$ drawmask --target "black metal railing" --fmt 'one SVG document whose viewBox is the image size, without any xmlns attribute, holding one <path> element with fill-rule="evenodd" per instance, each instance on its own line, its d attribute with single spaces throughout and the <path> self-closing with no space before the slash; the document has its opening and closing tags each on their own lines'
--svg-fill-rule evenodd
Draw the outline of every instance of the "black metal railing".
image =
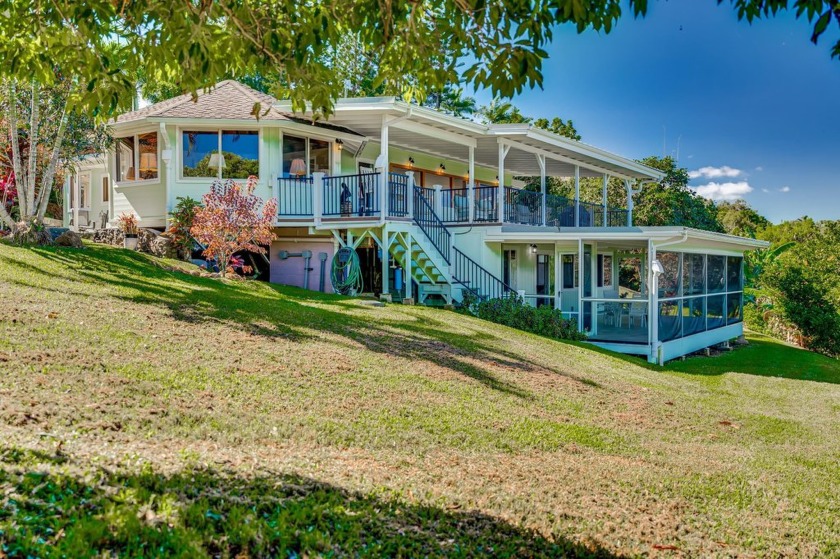
<svg viewBox="0 0 840 559">
<path fill-rule="evenodd" d="M 622 227 L 627 226 L 628 210 L 619 208 L 606 208 L 600 204 L 581 202 L 578 205 L 579 218 L 576 224 L 575 219 L 575 199 L 550 194 L 546 199 L 547 215 L 547 225 L 557 227 L 603 227 L 606 211 L 606 227 Z"/>
<path fill-rule="evenodd" d="M 482 300 L 505 297 L 514 292 L 513 288 L 505 283 L 500 279 L 456 248 L 453 248 L 452 279 L 467 289 L 474 295 Z"/>
<path fill-rule="evenodd" d="M 313 215 L 313 194 L 312 189 L 313 181 L 312 177 L 280 177 L 278 181 L 278 215 L 282 217 L 296 217 L 301 216 L 305 217 Z"/>
<path fill-rule="evenodd" d="M 467 188 L 449 189 L 447 188 L 440 191 L 440 206 L 439 217 L 443 223 L 461 223 L 469 221 L 469 200 L 468 196 L 469 192 Z"/>
<path fill-rule="evenodd" d="M 499 222 L 498 205 L 498 188 L 493 186 L 479 186 L 474 189 L 474 221 L 479 222 Z"/>
<path fill-rule="evenodd" d="M 435 212 L 433 207 L 429 201 L 424 196 L 420 188 L 415 188 L 414 209 L 414 221 L 424 233 L 431 243 L 437 250 L 448 265 L 450 263 L 451 234 Z"/>
<path fill-rule="evenodd" d="M 380 173 L 362 173 L 358 174 L 328 177 L 323 178 L 323 217 L 375 217 L 380 215 Z"/>
<path fill-rule="evenodd" d="M 542 193 L 508 187 L 505 187 L 505 221 L 509 223 L 513 223 L 529 225 L 542 225 L 542 210 L 543 198 Z"/>
<path fill-rule="evenodd" d="M 407 175 L 400 173 L 389 172 L 388 193 L 388 215 L 392 217 L 407 217 L 409 208 L 409 199 L 408 195 L 409 179 Z"/>
</svg>

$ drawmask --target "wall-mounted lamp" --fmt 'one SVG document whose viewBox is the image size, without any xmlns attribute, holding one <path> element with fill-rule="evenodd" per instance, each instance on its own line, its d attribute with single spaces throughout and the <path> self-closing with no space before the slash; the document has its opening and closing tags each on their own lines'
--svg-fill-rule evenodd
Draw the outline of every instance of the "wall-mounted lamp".
<svg viewBox="0 0 840 559">
<path fill-rule="evenodd" d="M 408 165 L 409 167 L 413 167 L 415 163 L 415 161 L 413 157 L 409 157 L 408 160 Z"/>
<path fill-rule="evenodd" d="M 664 273 L 665 271 L 663 266 L 659 260 L 655 259 L 651 264 L 651 269 L 654 275 L 658 276 Z"/>
<path fill-rule="evenodd" d="M 339 151 L 343 150 L 343 141 L 340 139 L 336 139 L 335 142 L 336 146 Z"/>
<path fill-rule="evenodd" d="M 536 254 L 537 252 L 537 248 L 538 248 L 536 244 L 531 244 L 530 246 L 530 250 L 531 254 Z"/>
<path fill-rule="evenodd" d="M 439 166 L 439 173 L 443 173 L 446 169 L 445 165 L 442 162 Z"/>
</svg>

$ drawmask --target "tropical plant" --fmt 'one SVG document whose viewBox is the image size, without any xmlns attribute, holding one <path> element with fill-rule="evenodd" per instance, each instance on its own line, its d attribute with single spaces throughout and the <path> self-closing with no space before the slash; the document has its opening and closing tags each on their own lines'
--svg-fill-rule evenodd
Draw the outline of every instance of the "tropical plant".
<svg viewBox="0 0 840 559">
<path fill-rule="evenodd" d="M 257 185 L 256 177 L 251 176 L 244 185 L 231 179 L 222 182 L 218 180 L 214 181 L 208 193 L 202 197 L 202 206 L 196 210 L 190 233 L 205 246 L 204 256 L 217 262 L 221 276 L 224 277 L 229 270 L 231 259 L 236 252 L 244 251 L 265 254 L 265 245 L 269 245 L 275 237 L 273 230 L 273 223 L 277 213 L 277 201 L 272 198 L 265 202 L 253 192 Z"/>
<path fill-rule="evenodd" d="M 169 228 L 164 234 L 170 238 L 178 253 L 181 258 L 188 258 L 191 252 L 194 244 L 190 233 L 196 213 L 201 207 L 201 202 L 190 197 L 177 197 L 175 208 L 170 214 L 170 221 Z"/>
<path fill-rule="evenodd" d="M 122 213 L 118 218 L 118 228 L 123 232 L 126 237 L 136 236 L 139 231 L 137 216 L 133 213 Z"/>
</svg>

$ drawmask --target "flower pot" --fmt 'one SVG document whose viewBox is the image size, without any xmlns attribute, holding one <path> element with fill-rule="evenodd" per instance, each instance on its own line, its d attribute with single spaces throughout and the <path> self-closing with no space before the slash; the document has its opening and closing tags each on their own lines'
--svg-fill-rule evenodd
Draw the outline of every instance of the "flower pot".
<svg viewBox="0 0 840 559">
<path fill-rule="evenodd" d="M 138 242 L 138 238 L 137 235 L 125 235 L 124 242 L 124 248 L 130 250 L 136 250 Z"/>
</svg>

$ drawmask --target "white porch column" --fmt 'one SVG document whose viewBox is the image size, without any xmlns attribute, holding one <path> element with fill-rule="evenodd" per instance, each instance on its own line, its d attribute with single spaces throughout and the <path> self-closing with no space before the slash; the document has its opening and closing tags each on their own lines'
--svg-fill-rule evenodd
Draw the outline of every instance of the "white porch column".
<svg viewBox="0 0 840 559">
<path fill-rule="evenodd" d="M 322 222 L 323 210 L 323 200 L 324 188 L 323 184 L 324 172 L 316 172 L 311 174 L 313 180 L 312 185 L 313 215 L 315 224 L 318 225 Z"/>
<path fill-rule="evenodd" d="M 625 185 L 627 196 L 627 226 L 632 228 L 633 221 L 632 217 L 633 209 L 633 192 L 632 185 L 630 180 L 625 180 Z"/>
<path fill-rule="evenodd" d="M 657 349 L 658 345 L 658 276 L 652 272 L 653 263 L 656 259 L 656 248 L 652 240 L 648 240 L 648 252 L 645 267 L 645 275 L 648 279 L 648 338 L 650 350 L 649 353 L 649 362 L 653 363 L 658 361 Z"/>
<path fill-rule="evenodd" d="M 541 205 L 541 223 L 544 227 L 546 224 L 546 204 L 547 200 L 546 193 L 546 165 L 545 156 L 540 154 L 536 154 L 536 158 L 540 169 L 540 189 L 542 202 Z"/>
<path fill-rule="evenodd" d="M 584 283 L 584 243 L 583 239 L 578 239 L 578 328 L 579 332 L 584 332 L 584 312 L 583 305 Z"/>
<path fill-rule="evenodd" d="M 603 209 L 603 226 L 606 227 L 608 226 L 608 187 L 609 175 L 604 173 L 603 178 L 603 189 L 602 193 Z"/>
<path fill-rule="evenodd" d="M 387 211 L 388 176 L 389 170 L 389 126 L 387 116 L 383 115 L 382 118 L 380 155 L 381 161 L 377 160 L 381 165 L 380 191 L 379 195 L 380 203 L 380 223 L 384 224 Z"/>
<path fill-rule="evenodd" d="M 561 266 L 562 264 L 557 241 L 554 241 L 555 272 L 554 301 L 554 306 L 555 310 L 561 310 L 561 295 L 562 289 Z"/>
<path fill-rule="evenodd" d="M 504 222 L 505 216 L 505 189 L 504 185 L 505 181 L 505 172 L 504 161 L 510 147 L 499 141 L 499 150 L 498 155 L 499 159 L 498 164 L 498 218 L 500 222 Z"/>
<path fill-rule="evenodd" d="M 410 232 L 406 232 L 404 235 L 408 249 L 407 249 L 405 255 L 403 279 L 405 286 L 405 298 L 412 298 L 412 259 L 411 248 L 413 240 Z"/>
<path fill-rule="evenodd" d="M 438 184 L 434 186 L 433 201 L 432 206 L 435 212 L 439 217 L 443 218 L 443 216 L 442 186 Z"/>
<path fill-rule="evenodd" d="M 590 271 L 591 291 L 591 297 L 598 297 L 597 288 L 597 268 L 598 264 L 597 253 L 597 242 L 592 240 L 591 245 Z M 598 303 L 590 303 L 591 313 L 591 322 L 592 320 L 591 331 L 593 334 L 597 334 L 597 307 Z"/>
<path fill-rule="evenodd" d="M 409 171 L 406 172 L 407 180 L 407 190 L 406 194 L 407 198 L 407 217 L 413 219 L 414 215 L 414 205 L 415 185 L 414 172 Z"/>
<path fill-rule="evenodd" d="M 576 228 L 580 226 L 580 168 L 577 164 L 574 169 L 575 173 L 574 175 L 575 189 L 575 218 L 574 222 Z"/>
<path fill-rule="evenodd" d="M 279 181 L 276 175 L 272 174 L 270 177 L 270 184 L 273 197 L 277 203 L 277 215 L 274 216 L 274 222 L 276 223 L 278 219 L 280 210 L 279 204 L 280 200 L 280 192 Z"/>
<path fill-rule="evenodd" d="M 471 224 L 474 220 L 475 210 L 475 150 L 474 146 L 469 146 L 469 162 L 467 191 L 468 201 L 468 219 Z"/>
</svg>

